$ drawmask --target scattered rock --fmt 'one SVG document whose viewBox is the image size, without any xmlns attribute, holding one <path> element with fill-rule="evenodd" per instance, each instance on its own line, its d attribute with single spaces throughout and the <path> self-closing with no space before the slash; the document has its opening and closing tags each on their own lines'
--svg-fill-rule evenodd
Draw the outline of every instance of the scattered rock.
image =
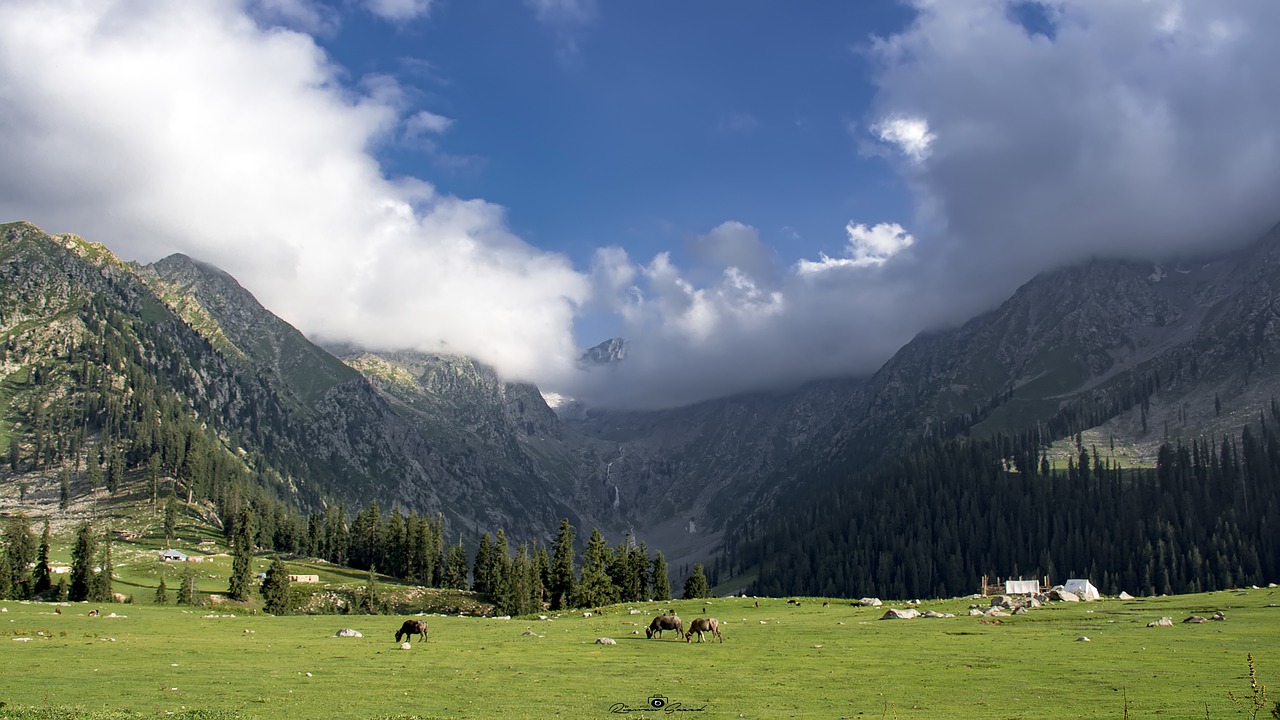
<svg viewBox="0 0 1280 720">
<path fill-rule="evenodd" d="M 27 637 L 17 637 L 12 639 L 15 641 L 24 642 L 28 642 L 33 638 Z"/>
<path fill-rule="evenodd" d="M 977 608 L 971 608 L 968 613 L 969 616 L 981 616 L 984 614 L 982 610 Z"/>
<path fill-rule="evenodd" d="M 595 640 L 595 644 L 610 645 L 615 645 L 618 643 L 614 639 L 606 637 L 602 637 Z"/>
<path fill-rule="evenodd" d="M 401 642 L 400 649 L 405 650 L 410 650 L 411 648 L 411 644 L 407 641 L 406 641 L 402 643 Z"/>
<path fill-rule="evenodd" d="M 1153 621 L 1147 624 L 1147 627 L 1172 627 L 1174 624 L 1171 618 L 1166 616 L 1159 619 L 1160 620 Z"/>
<path fill-rule="evenodd" d="M 582 615 L 584 618 L 588 618 L 592 617 L 592 613 L 590 612 L 583 612 Z"/>
<path fill-rule="evenodd" d="M 1064 602 L 1079 602 L 1080 598 L 1077 594 L 1063 589 L 1057 589 L 1055 588 L 1048 593 L 1049 599 Z"/>
<path fill-rule="evenodd" d="M 633 608 L 629 610 L 629 614 L 632 615 L 641 614 L 641 611 Z"/>
<path fill-rule="evenodd" d="M 1124 591 L 1119 594 L 1119 599 L 1124 600 L 1130 600 L 1134 599 L 1132 595 Z"/>
<path fill-rule="evenodd" d="M 921 614 L 921 617 L 928 618 L 954 618 L 956 615 L 949 613 L 940 613 L 932 610 L 928 610 Z"/>
<path fill-rule="evenodd" d="M 920 616 L 919 610 L 911 609 L 890 609 L 879 619 L 883 620 L 908 619 L 916 618 Z"/>
<path fill-rule="evenodd" d="M 254 634 L 255 632 L 254 630 L 248 629 L 244 629 L 242 634 Z"/>
<path fill-rule="evenodd" d="M 530 630 L 528 630 L 524 632 L 523 631 L 522 636 L 534 636 L 537 634 Z"/>
<path fill-rule="evenodd" d="M 1018 615 L 1025 614 L 1029 611 L 1027 607 L 1023 605 L 1020 605 L 1012 610 L 1012 615 Z"/>
<path fill-rule="evenodd" d="M 1005 612 L 999 607 L 993 607 L 983 613 L 984 616 L 991 617 L 1004 617 L 1009 616 L 1009 613 Z"/>
<path fill-rule="evenodd" d="M 1081 636 L 1075 641 L 1080 642 L 1089 642 L 1092 640 L 1086 636 Z"/>
<path fill-rule="evenodd" d="M 344 628 L 337 631 L 336 636 L 339 637 L 363 637 L 362 633 L 354 629 L 348 628 Z"/>
<path fill-rule="evenodd" d="M 1210 620 L 1217 621 L 1223 621 L 1226 619 L 1224 614 L 1220 611 L 1216 611 Z"/>
<path fill-rule="evenodd" d="M 1014 604 L 1012 599 L 1005 595 L 997 595 L 991 598 L 990 607 L 1011 608 Z"/>
<path fill-rule="evenodd" d="M 861 607 L 880 607 L 883 603 L 879 598 L 873 597 L 863 597 L 856 604 Z"/>
<path fill-rule="evenodd" d="M 1181 622 L 1186 623 L 1203 623 L 1208 622 L 1208 619 L 1202 616 L 1193 615 L 1188 617 Z"/>
<path fill-rule="evenodd" d="M 311 672 L 306 672 L 305 675 L 307 677 L 311 677 L 313 676 Z"/>
</svg>

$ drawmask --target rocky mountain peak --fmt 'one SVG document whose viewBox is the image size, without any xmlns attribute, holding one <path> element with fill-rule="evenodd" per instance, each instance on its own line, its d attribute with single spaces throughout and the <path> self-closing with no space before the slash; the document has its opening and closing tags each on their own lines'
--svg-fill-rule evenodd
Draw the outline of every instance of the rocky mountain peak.
<svg viewBox="0 0 1280 720">
<path fill-rule="evenodd" d="M 585 367 L 611 365 L 624 361 L 627 355 L 628 343 L 623 337 L 613 337 L 585 351 L 579 358 L 579 364 Z"/>
</svg>

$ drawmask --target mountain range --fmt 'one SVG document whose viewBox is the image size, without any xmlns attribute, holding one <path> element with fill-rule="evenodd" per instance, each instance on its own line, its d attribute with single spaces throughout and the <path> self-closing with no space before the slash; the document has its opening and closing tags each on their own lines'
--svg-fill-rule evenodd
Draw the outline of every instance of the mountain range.
<svg viewBox="0 0 1280 720">
<path fill-rule="evenodd" d="M 1085 434 L 1131 465 L 1151 464 L 1161 443 L 1237 432 L 1267 409 L 1280 386 L 1280 225 L 1240 252 L 1165 264 L 1101 259 L 1035 276 L 998 307 L 956 328 L 920 334 L 869 377 L 839 378 L 659 411 L 628 411 L 549 404 L 536 386 L 504 380 L 494 370 L 466 357 L 315 344 L 264 308 L 226 272 L 178 254 L 149 265 L 121 262 L 106 248 L 72 235 L 49 235 L 27 222 L 0 226 L 0 431 L 35 470 L 56 467 L 40 425 L 62 416 L 91 431 L 84 442 L 124 443 L 119 429 L 99 421 L 84 385 L 86 363 L 102 362 L 95 396 L 128 402 L 144 376 L 214 442 L 286 501 L 312 509 L 341 500 L 442 514 L 452 536 L 471 538 L 502 527 L 513 537 L 552 538 L 561 517 L 619 538 L 628 534 L 666 552 L 673 566 L 716 558 L 726 540 L 762 518 L 794 511 L 796 497 L 821 498 L 830 478 L 908 450 L 921 439 L 983 438 L 1033 432 L 1039 449 L 1009 460 L 1016 469 L 1048 458 L 1057 443 Z M 616 337 L 584 353 L 583 365 L 626 363 L 627 342 Z M 89 358 L 86 348 L 119 347 L 120 358 Z M 721 580 L 752 570 L 734 567 Z"/>
</svg>

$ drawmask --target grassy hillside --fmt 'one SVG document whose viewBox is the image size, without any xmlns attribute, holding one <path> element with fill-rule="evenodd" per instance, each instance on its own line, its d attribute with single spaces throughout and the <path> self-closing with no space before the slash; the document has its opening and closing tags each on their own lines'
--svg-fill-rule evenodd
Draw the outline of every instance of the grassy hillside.
<svg viewBox="0 0 1280 720">
<path fill-rule="evenodd" d="M 0 702 L 0 717 L 73 717 L 129 717 L 153 716 L 199 709 L 223 717 L 595 718 L 629 709 L 643 711 L 654 694 L 701 717 L 1091 718 L 1232 716 L 1239 709 L 1227 696 L 1249 697 L 1246 656 L 1252 653 L 1261 682 L 1280 683 L 1280 589 L 1252 589 L 1186 596 L 1052 605 L 990 625 L 964 615 L 971 599 L 925 602 L 923 607 L 960 614 L 961 618 L 878 621 L 881 610 L 808 598 L 796 606 L 780 599 L 721 599 L 610 607 L 603 614 L 501 619 L 430 615 L 431 638 L 404 651 L 392 641 L 397 617 L 271 617 L 145 606 L 114 606 L 117 617 L 88 617 L 86 605 L 56 606 L 42 603 L 0 603 Z M 687 618 L 711 614 L 723 621 L 725 643 L 687 644 L 670 637 L 646 640 L 642 631 L 649 618 L 670 608 Z M 1148 629 L 1151 619 L 1210 613 L 1223 610 L 1227 621 Z M 334 637 L 341 626 L 363 631 L 363 638 Z M 594 644 L 603 636 L 617 639 L 617 645 Z"/>
</svg>

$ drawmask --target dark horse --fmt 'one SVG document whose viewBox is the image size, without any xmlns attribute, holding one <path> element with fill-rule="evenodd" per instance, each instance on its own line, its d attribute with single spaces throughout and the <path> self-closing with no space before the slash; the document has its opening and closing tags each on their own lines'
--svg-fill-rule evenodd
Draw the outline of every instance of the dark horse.
<svg viewBox="0 0 1280 720">
<path fill-rule="evenodd" d="M 402 635 L 407 641 L 411 635 L 416 634 L 420 635 L 422 641 L 426 641 L 428 636 L 428 630 L 427 623 L 422 620 L 406 620 L 396 633 L 395 640 L 397 643 L 401 641 Z"/>
<path fill-rule="evenodd" d="M 646 629 L 646 638 L 652 638 L 656 635 L 660 638 L 663 630 L 674 630 L 679 634 L 683 632 L 683 621 L 677 616 L 673 615 L 669 616 L 665 615 L 661 615 L 653 618 L 652 622 Z"/>
</svg>

